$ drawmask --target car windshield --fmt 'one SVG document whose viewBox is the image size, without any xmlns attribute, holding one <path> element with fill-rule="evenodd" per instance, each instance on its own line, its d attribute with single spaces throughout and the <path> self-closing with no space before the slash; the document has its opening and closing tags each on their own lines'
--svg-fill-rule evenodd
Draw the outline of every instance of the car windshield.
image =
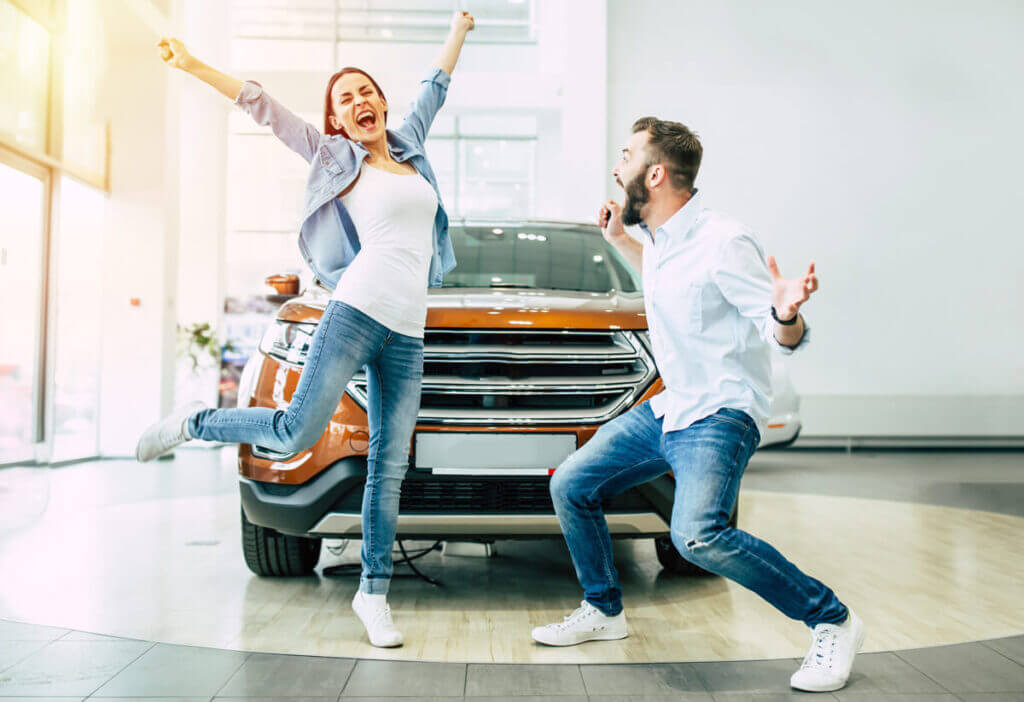
<svg viewBox="0 0 1024 702">
<path fill-rule="evenodd" d="M 468 287 L 519 288 L 598 292 L 617 291 L 631 293 L 641 291 L 639 278 L 616 250 L 604 240 L 597 226 L 573 225 L 451 225 L 450 234 L 457 261 L 457 267 L 445 276 L 443 287 L 450 288 Z"/>
</svg>

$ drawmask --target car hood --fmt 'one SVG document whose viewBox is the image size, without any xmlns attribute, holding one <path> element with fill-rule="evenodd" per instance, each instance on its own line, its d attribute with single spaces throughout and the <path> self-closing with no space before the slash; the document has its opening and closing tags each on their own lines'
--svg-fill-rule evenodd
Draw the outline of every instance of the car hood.
<svg viewBox="0 0 1024 702">
<path fill-rule="evenodd" d="M 638 293 L 627 294 L 614 291 L 607 293 L 547 290 L 506 290 L 482 288 L 443 288 L 429 290 L 426 328 L 617 329 L 647 329 L 642 295 Z M 278 320 L 313 323 L 318 321 L 330 298 L 326 293 L 306 293 L 285 303 L 278 312 Z"/>
</svg>

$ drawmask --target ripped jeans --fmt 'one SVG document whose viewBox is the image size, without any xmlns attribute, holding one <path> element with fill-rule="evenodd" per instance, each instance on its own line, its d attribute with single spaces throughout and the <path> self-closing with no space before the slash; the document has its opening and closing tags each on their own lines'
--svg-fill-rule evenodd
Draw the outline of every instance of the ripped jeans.
<svg viewBox="0 0 1024 702">
<path fill-rule="evenodd" d="M 770 545 L 728 524 L 745 468 L 760 439 L 755 423 L 745 412 L 724 408 L 682 430 L 662 433 L 662 419 L 656 418 L 646 402 L 602 426 L 589 442 L 566 459 L 554 473 L 550 486 L 553 503 L 587 602 L 611 617 L 622 611 L 622 595 L 614 562 L 611 541 L 601 502 L 672 470 L 676 484 L 670 529 L 673 544 L 685 558 L 704 569 L 730 579 L 756 593 L 787 616 L 813 627 L 820 623 L 842 623 L 848 611 L 829 587 L 802 572 Z"/>
</svg>

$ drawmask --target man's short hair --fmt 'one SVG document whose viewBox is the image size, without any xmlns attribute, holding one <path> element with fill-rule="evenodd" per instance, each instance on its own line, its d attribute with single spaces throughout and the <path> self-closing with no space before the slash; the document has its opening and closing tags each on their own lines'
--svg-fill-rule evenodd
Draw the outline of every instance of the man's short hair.
<svg viewBox="0 0 1024 702">
<path fill-rule="evenodd" d="M 702 146 L 697 135 L 681 123 L 663 120 L 653 117 L 644 117 L 633 123 L 632 132 L 648 131 L 649 136 L 648 149 L 652 164 L 660 163 L 666 166 L 670 177 L 670 183 L 677 190 L 693 190 L 702 155 Z"/>
</svg>

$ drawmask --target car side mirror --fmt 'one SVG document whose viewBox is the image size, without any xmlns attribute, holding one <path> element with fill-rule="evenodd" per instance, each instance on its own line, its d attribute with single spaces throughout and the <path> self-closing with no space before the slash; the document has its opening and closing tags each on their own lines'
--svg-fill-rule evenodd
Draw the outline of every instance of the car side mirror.
<svg viewBox="0 0 1024 702">
<path fill-rule="evenodd" d="M 266 277 L 264 283 L 275 290 L 276 296 L 283 296 L 291 297 L 299 295 L 299 275 L 290 273 L 276 274 Z"/>
</svg>

